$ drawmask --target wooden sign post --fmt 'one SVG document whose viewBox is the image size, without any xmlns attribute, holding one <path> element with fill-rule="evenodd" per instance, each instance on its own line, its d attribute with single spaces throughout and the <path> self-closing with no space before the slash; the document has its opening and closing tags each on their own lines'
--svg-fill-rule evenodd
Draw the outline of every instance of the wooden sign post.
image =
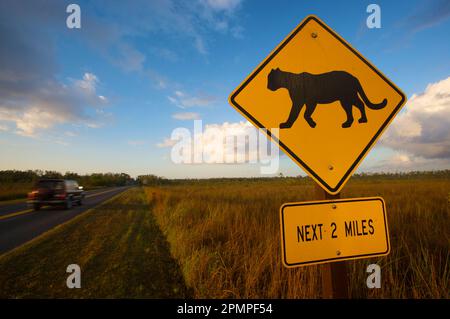
<svg viewBox="0 0 450 319">
<path fill-rule="evenodd" d="M 325 264 L 321 265 L 322 281 L 322 298 L 326 299 L 330 299 L 334 298 L 339 299 L 344 299 L 349 298 L 348 275 L 347 264 L 346 260 L 341 262 L 337 262 Z M 315 185 L 316 193 L 316 197 L 318 200 L 331 199 L 340 199 L 340 193 L 332 195 L 323 190 L 319 185 Z"/>
</svg>

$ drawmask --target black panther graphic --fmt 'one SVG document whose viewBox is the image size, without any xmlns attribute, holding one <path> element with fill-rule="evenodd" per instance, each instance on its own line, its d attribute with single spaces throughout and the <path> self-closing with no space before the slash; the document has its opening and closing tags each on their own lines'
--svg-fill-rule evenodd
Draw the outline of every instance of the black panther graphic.
<svg viewBox="0 0 450 319">
<path fill-rule="evenodd" d="M 311 118 L 317 104 L 328 104 L 336 101 L 340 102 L 343 108 L 346 113 L 347 119 L 342 125 L 343 128 L 350 128 L 353 122 L 352 106 L 358 107 L 361 114 L 358 123 L 364 123 L 368 122 L 365 111 L 365 105 L 374 110 L 383 109 L 387 104 L 386 98 L 380 103 L 376 104 L 371 102 L 366 95 L 358 79 L 352 75 L 344 71 L 333 71 L 321 74 L 312 74 L 305 72 L 297 74 L 283 71 L 278 68 L 272 69 L 268 77 L 268 89 L 274 91 L 285 87 L 289 92 L 292 103 L 292 108 L 286 122 L 280 124 L 280 128 L 291 128 L 298 117 L 301 109 L 305 104 L 306 106 L 304 117 L 312 129 L 316 126 L 316 122 Z"/>
</svg>

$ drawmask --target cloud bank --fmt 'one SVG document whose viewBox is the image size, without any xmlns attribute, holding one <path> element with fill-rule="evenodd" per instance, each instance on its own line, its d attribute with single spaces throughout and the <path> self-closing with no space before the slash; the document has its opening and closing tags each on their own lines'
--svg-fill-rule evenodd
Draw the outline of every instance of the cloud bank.
<svg viewBox="0 0 450 319">
<path fill-rule="evenodd" d="M 211 96 L 203 95 L 195 96 L 189 95 L 183 92 L 178 90 L 173 93 L 173 95 L 169 96 L 168 97 L 169 101 L 178 107 L 183 109 L 187 108 L 196 107 L 203 107 L 211 105 L 215 102 L 216 98 Z"/>
<path fill-rule="evenodd" d="M 404 151 L 412 155 L 430 159 L 434 159 L 438 158 L 445 159 L 450 159 L 450 77 L 435 83 L 429 84 L 423 93 L 419 94 L 415 94 L 410 98 L 405 107 L 403 112 L 399 114 L 385 134 L 382 140 L 382 144 L 393 149 Z"/>
<path fill-rule="evenodd" d="M 25 136 L 35 136 L 40 132 L 51 128 L 58 124 L 71 123 L 83 124 L 92 127 L 99 127 L 102 115 L 102 109 L 108 102 L 107 98 L 97 93 L 97 88 L 100 81 L 95 74 L 86 71 L 80 79 L 69 79 L 61 80 L 57 76 L 59 70 L 55 53 L 55 42 L 49 32 L 66 20 L 64 6 L 58 2 L 42 1 L 23 2 L 19 1 L 1 1 L 0 6 L 0 37 L 1 41 L 0 50 L 0 125 L 4 128 L 9 121 L 15 125 L 15 129 L 9 129 L 15 133 Z"/>
<path fill-rule="evenodd" d="M 437 82 L 429 84 L 423 93 L 417 94 L 413 94 L 405 106 L 403 111 L 397 116 L 380 141 L 380 145 L 387 147 L 396 152 L 389 159 L 380 161 L 376 166 L 381 170 L 422 170 L 450 168 L 450 77 Z"/>
</svg>

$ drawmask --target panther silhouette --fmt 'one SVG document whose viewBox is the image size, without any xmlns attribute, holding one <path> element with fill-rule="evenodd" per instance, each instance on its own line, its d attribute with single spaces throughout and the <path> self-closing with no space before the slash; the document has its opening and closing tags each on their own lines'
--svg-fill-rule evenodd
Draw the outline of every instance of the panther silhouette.
<svg viewBox="0 0 450 319">
<path fill-rule="evenodd" d="M 288 118 L 285 122 L 280 124 L 280 128 L 291 128 L 298 117 L 302 107 L 306 105 L 304 117 L 311 128 L 316 127 L 316 122 L 311 118 L 317 104 L 328 104 L 336 101 L 340 102 L 347 116 L 347 120 L 342 124 L 342 128 L 350 128 L 353 122 L 353 116 L 352 107 L 354 106 L 358 108 L 361 114 L 358 123 L 365 123 L 368 121 L 366 116 L 365 105 L 374 110 L 383 109 L 387 104 L 387 98 L 377 104 L 370 101 L 366 95 L 358 79 L 349 73 L 342 71 L 335 71 L 319 74 L 312 74 L 305 72 L 297 74 L 283 71 L 278 68 L 272 69 L 268 76 L 268 89 L 274 91 L 284 87 L 288 90 L 292 103 L 292 107 Z"/>
</svg>

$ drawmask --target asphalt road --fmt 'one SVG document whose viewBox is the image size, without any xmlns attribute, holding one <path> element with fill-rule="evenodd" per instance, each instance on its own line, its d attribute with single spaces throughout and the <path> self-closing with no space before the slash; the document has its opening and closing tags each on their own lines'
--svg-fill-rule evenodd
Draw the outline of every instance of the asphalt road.
<svg viewBox="0 0 450 319">
<path fill-rule="evenodd" d="M 85 192 L 85 198 L 82 206 L 75 205 L 69 210 L 57 207 L 44 207 L 39 211 L 34 211 L 27 206 L 25 201 L 16 202 L 4 205 L 0 203 L 0 255 L 25 243 L 56 226 L 65 222 L 112 197 L 129 188 L 130 187 L 117 187 Z"/>
</svg>

